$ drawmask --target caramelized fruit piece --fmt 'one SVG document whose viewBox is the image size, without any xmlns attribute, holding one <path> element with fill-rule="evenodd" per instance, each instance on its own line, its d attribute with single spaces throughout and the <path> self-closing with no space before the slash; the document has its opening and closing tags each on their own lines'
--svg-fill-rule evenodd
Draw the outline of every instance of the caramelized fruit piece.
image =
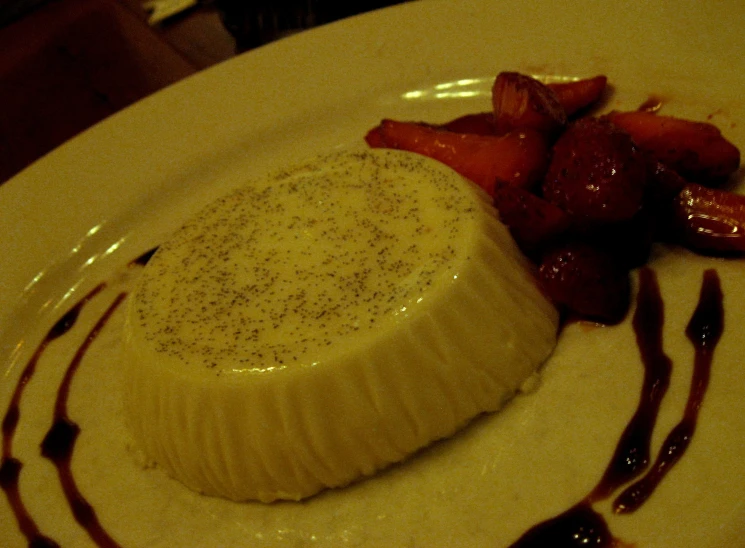
<svg viewBox="0 0 745 548">
<path fill-rule="evenodd" d="M 644 200 L 647 166 L 644 156 L 637 148 L 627 133 L 607 121 L 594 118 L 585 118 L 571 124 L 554 145 L 552 159 L 543 184 L 543 197 L 566 211 L 577 225 L 586 226 L 629 220 L 640 210 Z"/>
<path fill-rule="evenodd" d="M 563 128 L 566 122 L 566 114 L 553 91 L 544 84 L 528 76 L 515 72 L 502 72 L 496 78 L 492 88 L 492 102 L 496 129 L 498 133 L 506 133 L 512 130 L 530 128 L 550 136 L 554 135 Z"/>
<path fill-rule="evenodd" d="M 369 132 L 366 139 L 370 146 L 405 150 L 425 155 L 444 163 L 480 186 L 492 196 L 497 181 L 529 189 L 539 180 L 545 169 L 548 151 L 544 137 L 539 133 L 529 130 L 514 132 L 501 136 L 465 134 L 443 130 L 417 123 L 383 120 L 380 125 Z"/>
<path fill-rule="evenodd" d="M 496 135 L 496 130 L 494 120 L 494 114 L 491 112 L 481 112 L 479 113 L 467 114 L 440 126 L 443 129 L 450 131 L 461 133 L 468 133 L 480 135 Z"/>
<path fill-rule="evenodd" d="M 641 111 L 613 112 L 606 115 L 607 119 L 627 131 L 639 146 L 653 154 L 656 159 L 677 172 L 686 179 L 711 185 L 717 184 L 739 168 L 740 160 L 739 150 L 723 136 L 717 127 L 709 123 L 697 122 Z"/>
<path fill-rule="evenodd" d="M 570 224 L 569 218 L 565 212 L 556 206 L 524 189 L 506 185 L 497 187 L 494 194 L 494 204 L 499 212 L 500 220 L 509 227 L 510 231 L 523 252 L 528 253 L 554 240 L 566 231 Z"/>
<path fill-rule="evenodd" d="M 682 244 L 694 250 L 710 254 L 740 254 L 745 252 L 745 196 L 735 194 L 719 189 L 712 189 L 696 184 L 690 183 L 685 186 L 673 203 L 673 220 L 675 232 Z"/>
<path fill-rule="evenodd" d="M 600 75 L 593 78 L 579 80 L 570 82 L 566 82 L 547 84 L 550 89 L 553 90 L 559 102 L 565 110 L 567 116 L 570 117 L 598 102 L 604 93 L 607 86 L 607 76 Z"/>
<path fill-rule="evenodd" d="M 380 126 L 376 126 L 368 131 L 368 132 L 365 136 L 365 140 L 368 145 L 372 148 L 386 148 L 384 137 Z"/>
<path fill-rule="evenodd" d="M 631 219 L 601 226 L 597 226 L 585 231 L 576 231 L 574 235 L 576 239 L 612 253 L 620 266 L 629 269 L 641 266 L 647 262 L 656 234 L 656 223 L 658 219 L 658 213 L 653 214 L 644 207 Z"/>
<path fill-rule="evenodd" d="M 647 204 L 654 208 L 665 207 L 677 196 L 687 183 L 677 172 L 658 161 L 650 157 L 648 165 Z"/>
<path fill-rule="evenodd" d="M 564 306 L 568 311 L 583 318 L 610 324 L 618 323 L 623 319 L 628 309 L 630 300 L 630 285 L 628 271 L 619 265 L 611 253 L 600 250 L 595 246 L 577 242 L 573 242 L 558 246 L 545 254 L 539 268 L 539 280 L 545 292 L 556 304 Z"/>
</svg>

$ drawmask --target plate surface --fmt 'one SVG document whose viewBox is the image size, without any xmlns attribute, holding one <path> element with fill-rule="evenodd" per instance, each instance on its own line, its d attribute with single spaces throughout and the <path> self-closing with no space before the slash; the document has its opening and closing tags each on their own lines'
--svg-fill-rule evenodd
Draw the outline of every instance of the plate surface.
<svg viewBox="0 0 745 548">
<path fill-rule="evenodd" d="M 634 109 L 651 95 L 664 99 L 664 113 L 715 122 L 734 143 L 745 148 L 743 89 L 745 82 L 745 33 L 740 32 L 745 6 L 732 2 L 570 2 L 458 1 L 423 0 L 345 20 L 276 42 L 200 73 L 141 102 L 85 132 L 0 187 L 0 272 L 0 410 L 5 414 L 22 373 L 40 342 L 64 312 L 101 281 L 108 285 L 87 304 L 70 331 L 49 344 L 22 393 L 11 454 L 23 463 L 18 490 L 28 514 L 41 532 L 63 546 L 95 546 L 88 533 L 74 520 L 53 464 L 41 456 L 39 446 L 53 420 L 55 398 L 65 371 L 92 326 L 118 294 L 127 291 L 138 270 L 127 263 L 157 244 L 203 203 L 263 173 L 330 150 L 364 146 L 360 137 L 383 117 L 437 122 L 488 108 L 491 80 L 500 70 L 517 70 L 546 77 L 579 77 L 605 73 L 615 88 L 606 108 Z M 79 490 L 95 511 L 102 528 L 120 546 L 504 546 L 532 525 L 559 513 L 584 497 L 598 480 L 639 397 L 642 369 L 630 324 L 589 330 L 575 324 L 566 330 L 537 390 L 516 400 L 501 413 L 479 419 L 460 434 L 367 481 L 296 504 L 238 504 L 197 496 L 154 469 L 144 469 L 129 445 L 118 398 L 121 313 L 117 310 L 88 350 L 73 379 L 66 411 L 81 428 L 70 465 Z M 630 516 L 610 516 L 610 503 L 597 504 L 615 535 L 640 547 L 712 547 L 740 545 L 745 528 L 745 467 L 740 440 L 745 439 L 745 373 L 738 331 L 745 318 L 744 265 L 659 248 L 652 263 L 659 277 L 666 306 L 665 347 L 676 367 L 652 440 L 655 451 L 680 417 L 688 391 L 694 352 L 682 333 L 696 303 L 703 269 L 718 268 L 725 293 L 726 331 L 715 356 L 714 371 L 692 446 L 647 504 Z M 0 501 L 0 545 L 25 546 L 26 542 L 5 496 Z"/>
</svg>

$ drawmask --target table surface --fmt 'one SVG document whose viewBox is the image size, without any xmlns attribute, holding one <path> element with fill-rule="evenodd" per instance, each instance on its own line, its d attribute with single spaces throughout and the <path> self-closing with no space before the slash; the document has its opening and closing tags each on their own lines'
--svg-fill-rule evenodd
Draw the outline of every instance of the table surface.
<svg viewBox="0 0 745 548">
<path fill-rule="evenodd" d="M 152 93 L 194 73 L 231 58 L 247 48 L 239 32 L 257 30 L 250 28 L 253 3 L 224 0 L 202 0 L 193 7 L 151 26 L 142 0 L 34 0 L 26 3 L 15 19 L 0 21 L 0 82 L 0 162 L 0 185 L 36 160 L 94 124 Z M 322 10 L 322 1 L 304 3 L 320 9 L 316 24 L 334 19 L 334 13 Z M 355 10 L 362 11 L 396 3 L 391 1 L 361 3 Z M 276 38 L 284 34 L 264 28 L 262 34 Z M 335 18 L 349 15 L 346 11 Z"/>
</svg>

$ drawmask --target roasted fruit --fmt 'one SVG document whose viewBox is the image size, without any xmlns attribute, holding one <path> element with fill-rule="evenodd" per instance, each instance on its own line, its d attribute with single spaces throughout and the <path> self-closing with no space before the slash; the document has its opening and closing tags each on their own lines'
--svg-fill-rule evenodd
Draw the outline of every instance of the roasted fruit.
<svg viewBox="0 0 745 548">
<path fill-rule="evenodd" d="M 368 132 L 365 136 L 365 140 L 368 145 L 372 148 L 386 148 L 386 145 L 381 127 L 382 126 L 377 126 L 368 131 Z"/>
<path fill-rule="evenodd" d="M 553 91 L 544 84 L 529 76 L 514 72 L 502 72 L 496 78 L 492 88 L 492 101 L 495 127 L 498 133 L 505 133 L 518 129 L 532 129 L 549 136 L 553 136 L 562 129 L 566 122 L 566 114 Z"/>
<path fill-rule="evenodd" d="M 522 188 L 506 185 L 497 187 L 494 194 L 494 204 L 499 213 L 500 220 L 509 227 L 510 231 L 523 252 L 530 255 L 536 250 L 555 240 L 569 228 L 569 218 L 565 212 L 556 206 Z"/>
<path fill-rule="evenodd" d="M 691 183 L 685 186 L 673 203 L 673 228 L 680 243 L 696 251 L 708 254 L 745 254 L 745 196 L 736 194 L 719 189 L 713 189 Z"/>
<path fill-rule="evenodd" d="M 546 85 L 555 93 L 558 101 L 564 109 L 568 118 L 580 112 L 597 103 L 602 98 L 607 86 L 607 76 L 600 75 L 593 78 L 557 83 L 551 83 Z"/>
<path fill-rule="evenodd" d="M 539 268 L 539 281 L 545 293 L 558 305 L 571 315 L 609 324 L 618 323 L 624 318 L 629 306 L 630 298 L 630 284 L 628 271 L 620 265 L 611 253 L 585 243 L 576 241 L 557 246 L 545 254 Z"/>
<path fill-rule="evenodd" d="M 658 209 L 661 207 L 667 207 L 686 185 L 687 181 L 683 178 L 675 171 L 650 156 L 648 166 L 647 193 L 646 202 L 653 209 Z"/>
<path fill-rule="evenodd" d="M 494 120 L 494 114 L 491 112 L 482 112 L 480 113 L 467 114 L 450 121 L 440 127 L 447 130 L 460 133 L 468 133 L 480 135 L 496 135 L 496 130 Z"/>
<path fill-rule="evenodd" d="M 709 123 L 692 121 L 641 111 L 611 112 L 604 117 L 627 131 L 638 146 L 654 155 L 657 160 L 674 170 L 688 180 L 708 185 L 717 185 L 738 169 L 740 162 L 740 151 L 723 136 L 717 127 Z"/>
<path fill-rule="evenodd" d="M 367 133 L 366 140 L 370 146 L 405 150 L 425 155 L 444 163 L 480 186 L 492 196 L 497 181 L 525 188 L 532 188 L 541 178 L 547 162 L 548 148 L 544 137 L 535 131 L 529 130 L 512 132 L 502 136 L 457 133 L 417 123 L 396 121 L 387 119 Z"/>
<path fill-rule="evenodd" d="M 588 230 L 574 230 L 573 235 L 576 239 L 612 253 L 620 266 L 630 269 L 644 265 L 648 261 L 651 251 L 653 242 L 658 234 L 658 224 L 661 218 L 659 212 L 649 210 L 645 206 L 631 219 L 592 228 Z"/>
<path fill-rule="evenodd" d="M 413 124 L 386 120 L 365 137 L 371 147 L 401 148 L 434 157 L 480 185 L 491 194 L 499 215 L 524 253 L 539 266 L 543 286 L 556 302 L 576 316 L 612 324 L 622 318 L 628 307 L 628 271 L 647 262 L 654 242 L 679 244 L 699 253 L 720 255 L 745 254 L 745 197 L 705 188 L 718 186 L 740 167 L 740 151 L 711 124 L 655 114 L 662 102 L 652 96 L 638 111 L 589 116 L 588 111 L 600 103 L 609 85 L 606 76 L 546 84 L 519 72 L 501 72 L 492 85 L 492 111 L 466 114 L 443 124 Z"/>
<path fill-rule="evenodd" d="M 606 120 L 587 117 L 571 124 L 554 145 L 552 158 L 542 188 L 544 198 L 567 212 L 575 224 L 585 227 L 631 219 L 641 209 L 644 199 L 647 174 L 647 164 L 644 156 L 626 132 Z"/>
</svg>

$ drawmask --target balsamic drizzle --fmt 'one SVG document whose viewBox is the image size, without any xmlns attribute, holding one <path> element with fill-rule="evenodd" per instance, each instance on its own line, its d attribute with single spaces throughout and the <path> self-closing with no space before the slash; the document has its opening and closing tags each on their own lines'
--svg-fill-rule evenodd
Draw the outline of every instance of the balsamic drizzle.
<svg viewBox="0 0 745 548">
<path fill-rule="evenodd" d="M 659 406 L 669 383 L 672 363 L 662 350 L 663 305 L 656 277 L 651 269 L 644 267 L 639 271 L 639 288 L 633 324 L 645 369 L 645 376 L 639 406 L 620 438 L 615 452 L 602 478 L 586 498 L 562 514 L 538 524 L 530 529 L 511 547 L 516 548 L 539 548 L 549 546 L 553 548 L 576 548 L 590 546 L 601 548 L 617 548 L 627 545 L 612 535 L 605 519 L 592 508 L 593 503 L 606 499 L 618 488 L 643 472 L 649 461 L 651 435 L 659 410 Z M 683 455 L 695 430 L 698 415 L 708 384 L 714 350 L 723 332 L 723 300 L 718 275 L 714 269 L 705 271 L 697 307 L 686 329 L 686 335 L 695 346 L 695 363 L 691 387 L 683 418 L 668 436 L 653 467 L 649 473 L 622 493 L 614 502 L 614 512 L 619 513 L 634 512 L 649 498 L 665 475 Z"/>
<path fill-rule="evenodd" d="M 75 519 L 97 545 L 106 548 L 116 548 L 120 546 L 106 531 L 101 525 L 95 511 L 79 490 L 71 470 L 71 461 L 75 443 L 80 430 L 79 426 L 68 417 L 67 410 L 67 402 L 71 383 L 78 368 L 90 345 L 96 338 L 116 310 L 126 297 L 126 293 L 119 293 L 90 331 L 78 349 L 66 370 L 58 390 L 54 408 L 53 423 L 41 444 L 41 452 L 44 457 L 52 461 L 56 468 L 63 491 Z"/>
<path fill-rule="evenodd" d="M 637 296 L 637 305 L 633 318 L 632 324 L 644 369 L 644 377 L 640 397 L 636 411 L 628 423 L 619 440 L 613 456 L 600 481 L 588 497 L 590 503 L 604 500 L 623 484 L 639 475 L 649 464 L 652 433 L 656 422 L 662 400 L 669 386 L 673 363 L 663 350 L 664 305 L 655 273 L 646 267 L 639 270 L 639 288 Z"/>
<path fill-rule="evenodd" d="M 640 475 L 649 464 L 651 437 L 661 402 L 669 385 L 672 363 L 662 350 L 663 304 L 656 276 L 650 268 L 644 266 L 639 273 L 639 288 L 633 326 L 645 371 L 641 394 L 637 409 L 621 435 L 613 456 L 600 481 L 584 499 L 565 512 L 530 529 L 512 547 L 529 547 L 576 548 L 589 546 L 619 548 L 627 545 L 613 536 L 603 516 L 593 509 L 593 504 L 609 497 L 619 488 Z M 722 294 L 718 276 L 715 270 L 706 270 L 697 307 L 686 329 L 686 335 L 695 347 L 694 371 L 689 395 L 682 420 L 672 429 L 650 471 L 616 498 L 613 508 L 616 513 L 632 513 L 646 501 L 666 474 L 683 455 L 695 431 L 699 411 L 708 386 L 714 350 L 724 330 Z M 71 383 L 89 347 L 127 296 L 121 292 L 94 325 L 68 365 L 57 392 L 52 425 L 41 444 L 41 454 L 55 465 L 66 499 L 77 522 L 97 545 L 104 548 L 118 548 L 119 544 L 102 527 L 93 508 L 79 491 L 71 470 L 72 455 L 80 427 L 67 415 L 67 401 Z M 43 535 L 23 503 L 17 483 L 24 463 L 13 456 L 12 443 L 20 417 L 20 402 L 25 388 L 33 376 L 40 358 L 51 341 L 69 332 L 76 322 L 82 308 L 104 288 L 101 283 L 65 313 L 52 327 L 37 348 L 21 374 L 2 423 L 2 462 L 0 466 L 0 486 L 5 493 L 21 530 L 31 548 L 51 548 L 59 546 L 55 541 Z M 154 248 L 130 262 L 130 266 L 143 266 L 154 253 Z"/>
<path fill-rule="evenodd" d="M 667 473 L 682 457 L 689 445 L 696 428 L 699 410 L 708 387 L 714 350 L 723 332 L 724 324 L 723 298 L 719 279 L 715 270 L 707 270 L 704 274 L 698 305 L 686 329 L 686 335 L 695 348 L 694 369 L 688 398 L 682 419 L 669 433 L 652 468 L 643 478 L 626 489 L 615 499 L 613 507 L 615 513 L 630 513 L 636 511 L 649 497 Z"/>
<path fill-rule="evenodd" d="M 35 373 L 38 362 L 49 344 L 54 340 L 68 333 L 75 324 L 83 307 L 99 293 L 103 290 L 106 284 L 100 284 L 83 297 L 62 316 L 51 328 L 39 344 L 24 368 L 14 390 L 9 405 L 2 422 L 2 464 L 0 464 L 0 487 L 4 491 L 22 533 L 28 541 L 29 546 L 42 547 L 57 547 L 57 543 L 42 534 L 34 520 L 24 505 L 19 489 L 19 479 L 21 470 L 23 466 L 22 462 L 13 456 L 12 445 L 16 429 L 20 419 L 20 404 L 23 392 Z"/>
</svg>

